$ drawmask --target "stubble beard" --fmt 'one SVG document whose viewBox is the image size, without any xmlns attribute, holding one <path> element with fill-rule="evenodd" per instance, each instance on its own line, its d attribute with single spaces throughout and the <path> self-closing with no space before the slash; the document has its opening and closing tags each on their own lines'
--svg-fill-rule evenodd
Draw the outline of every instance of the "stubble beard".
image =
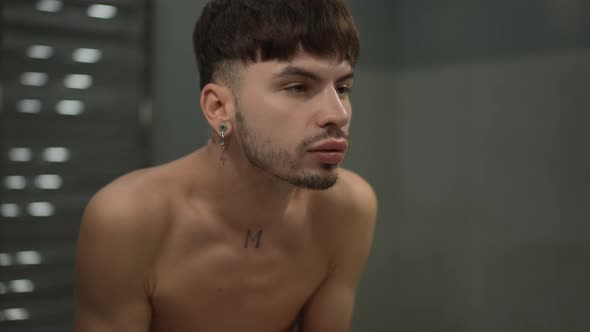
<svg viewBox="0 0 590 332">
<path fill-rule="evenodd" d="M 273 176 L 281 181 L 286 182 L 296 187 L 312 190 L 326 190 L 334 186 L 338 178 L 337 172 L 333 170 L 338 167 L 335 165 L 323 164 L 324 169 L 331 171 L 324 174 L 314 173 L 302 169 L 296 161 L 294 161 L 289 151 L 278 147 L 273 144 L 270 139 L 264 138 L 258 134 L 248 126 L 240 110 L 236 111 L 236 129 L 242 148 L 247 159 L 253 166 Z M 309 139 L 301 143 L 296 150 L 299 155 L 303 155 L 310 144 L 317 140 L 317 138 Z"/>
</svg>

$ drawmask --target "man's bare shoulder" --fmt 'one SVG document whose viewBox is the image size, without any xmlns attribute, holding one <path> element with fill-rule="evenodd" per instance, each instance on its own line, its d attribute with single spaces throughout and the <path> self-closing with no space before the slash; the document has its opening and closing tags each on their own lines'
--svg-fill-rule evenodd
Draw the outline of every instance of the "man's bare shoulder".
<svg viewBox="0 0 590 332">
<path fill-rule="evenodd" d="M 85 209 L 82 222 L 80 226 L 76 258 L 76 281 L 77 323 L 79 327 L 97 324 L 108 326 L 126 326 L 128 317 L 132 316 L 144 324 L 149 321 L 149 309 L 148 300 L 155 289 L 154 265 L 166 233 L 167 208 L 165 188 L 162 184 L 159 168 L 150 168 L 132 172 L 116 179 L 96 193 Z"/>
<path fill-rule="evenodd" d="M 372 243 L 377 217 L 377 198 L 375 192 L 370 184 L 356 173 L 340 168 L 339 173 L 339 178 L 336 184 L 328 190 L 316 192 L 314 197 L 311 201 L 313 211 L 314 225 L 318 224 L 323 243 L 330 252 L 332 270 L 337 266 L 348 266 L 346 274 L 357 275 L 361 270 Z"/>
<path fill-rule="evenodd" d="M 377 213 L 377 198 L 375 192 L 370 184 L 356 173 L 340 168 L 339 173 L 339 178 L 336 184 L 328 190 L 315 192 L 311 201 L 312 213 L 314 220 L 314 224 L 319 225 L 325 240 L 330 239 L 327 244 L 333 247 L 337 252 L 352 242 L 359 242 L 367 245 L 371 243 L 376 223 Z"/>
<path fill-rule="evenodd" d="M 96 193 L 87 206 L 85 210 L 82 227 L 86 225 L 104 228 L 106 230 L 112 229 L 112 232 L 124 232 L 154 237 L 165 233 L 175 219 L 173 215 L 175 206 L 185 198 L 189 190 L 187 183 L 196 183 L 186 180 L 190 178 L 194 179 L 195 170 L 199 164 L 195 152 L 167 163 L 134 171 L 117 178 Z"/>
<path fill-rule="evenodd" d="M 330 214 L 340 216 L 359 217 L 363 219 L 373 219 L 377 209 L 377 198 L 374 190 L 370 184 L 363 178 L 355 172 L 341 168 L 339 171 L 339 177 L 337 182 L 331 189 L 315 193 L 317 205 L 323 209 L 329 206 Z"/>
<path fill-rule="evenodd" d="M 140 239 L 148 236 L 152 239 L 164 231 L 169 206 L 166 199 L 170 196 L 165 192 L 168 190 L 161 167 L 152 167 L 131 172 L 114 180 L 96 193 L 89 202 L 84 212 L 81 229 L 90 229 L 94 232 L 107 233 L 114 237 L 123 236 Z"/>
</svg>

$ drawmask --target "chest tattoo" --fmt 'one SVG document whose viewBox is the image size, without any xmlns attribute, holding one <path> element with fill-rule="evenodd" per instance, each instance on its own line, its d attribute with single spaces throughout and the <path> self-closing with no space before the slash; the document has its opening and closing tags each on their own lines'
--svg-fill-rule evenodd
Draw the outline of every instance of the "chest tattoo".
<svg viewBox="0 0 590 332">
<path fill-rule="evenodd" d="M 261 240 L 263 232 L 264 231 L 260 230 L 257 233 L 253 234 L 252 230 L 248 228 L 244 245 L 244 248 L 249 248 L 250 244 L 255 244 L 255 248 L 260 248 Z"/>
</svg>

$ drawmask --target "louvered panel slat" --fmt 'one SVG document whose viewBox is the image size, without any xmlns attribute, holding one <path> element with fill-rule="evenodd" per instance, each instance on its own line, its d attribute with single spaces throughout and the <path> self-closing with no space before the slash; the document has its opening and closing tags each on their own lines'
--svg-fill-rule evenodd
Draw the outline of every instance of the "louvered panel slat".
<svg viewBox="0 0 590 332">
<path fill-rule="evenodd" d="M 29 0 L 17 1 L 7 1 L 4 6 L 4 24 L 10 27 L 17 27 L 24 30 L 30 29 L 31 30 L 41 26 L 46 29 L 50 29 L 61 32 L 68 35 L 81 36 L 81 35 L 110 36 L 123 39 L 140 39 L 143 27 L 140 23 L 144 20 L 143 14 L 141 10 L 142 6 L 133 6 L 129 7 L 112 4 L 116 9 L 116 13 L 111 19 L 105 19 L 90 17 L 88 15 L 88 8 L 97 3 L 91 2 L 65 2 L 59 7 L 59 11 L 53 12 L 42 11 L 37 9 L 37 5 L 40 1 L 33 1 Z"/>
<path fill-rule="evenodd" d="M 2 3 L 2 112 L 0 128 L 0 329 L 4 332 L 53 331 L 72 332 L 74 268 L 75 250 L 79 225 L 85 206 L 96 191 L 120 175 L 147 165 L 149 152 L 149 102 L 145 99 L 149 86 L 146 22 L 148 6 L 146 0 L 105 0 L 98 2 L 83 0 L 7 0 Z"/>
<path fill-rule="evenodd" d="M 77 37 L 65 36 L 59 33 L 48 31 L 36 32 L 19 30 L 14 28 L 6 27 L 4 31 L 5 37 L 2 44 L 3 52 L 3 56 L 7 59 L 13 59 L 16 61 L 30 63 L 43 63 L 50 59 L 52 63 L 67 65 L 65 64 L 83 66 L 89 62 L 78 62 L 74 56 L 74 51 L 80 48 L 88 48 L 100 50 L 100 60 L 95 63 L 91 63 L 85 66 L 97 65 L 102 66 L 122 66 L 123 64 L 131 68 L 138 68 L 143 64 L 137 59 L 143 59 L 145 55 L 142 51 L 141 40 L 122 40 L 110 38 L 99 38 Z M 35 49 L 34 45 L 49 46 L 49 48 Z"/>
</svg>

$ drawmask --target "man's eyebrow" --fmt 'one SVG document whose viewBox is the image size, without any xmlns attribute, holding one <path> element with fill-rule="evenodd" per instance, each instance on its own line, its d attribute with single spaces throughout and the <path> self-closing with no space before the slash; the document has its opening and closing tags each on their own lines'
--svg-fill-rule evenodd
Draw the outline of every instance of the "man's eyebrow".
<svg viewBox="0 0 590 332">
<path fill-rule="evenodd" d="M 320 79 L 317 75 L 312 72 L 307 70 L 300 67 L 292 66 L 288 66 L 284 68 L 279 72 L 274 75 L 275 78 L 280 78 L 288 76 L 300 76 L 309 78 L 316 81 L 319 81 Z"/>
<path fill-rule="evenodd" d="M 303 68 L 295 66 L 287 66 L 282 70 L 274 75 L 272 75 L 276 78 L 281 78 L 287 76 L 300 76 L 309 78 L 315 81 L 320 81 L 321 79 L 319 76 L 312 72 Z M 354 78 L 354 72 L 350 71 L 352 72 L 348 73 L 337 79 L 337 83 L 348 79 Z"/>
<path fill-rule="evenodd" d="M 350 71 L 352 72 L 348 72 L 350 73 L 344 75 L 338 79 L 337 78 L 337 82 L 341 82 L 349 79 L 354 79 L 354 72 Z"/>
</svg>

